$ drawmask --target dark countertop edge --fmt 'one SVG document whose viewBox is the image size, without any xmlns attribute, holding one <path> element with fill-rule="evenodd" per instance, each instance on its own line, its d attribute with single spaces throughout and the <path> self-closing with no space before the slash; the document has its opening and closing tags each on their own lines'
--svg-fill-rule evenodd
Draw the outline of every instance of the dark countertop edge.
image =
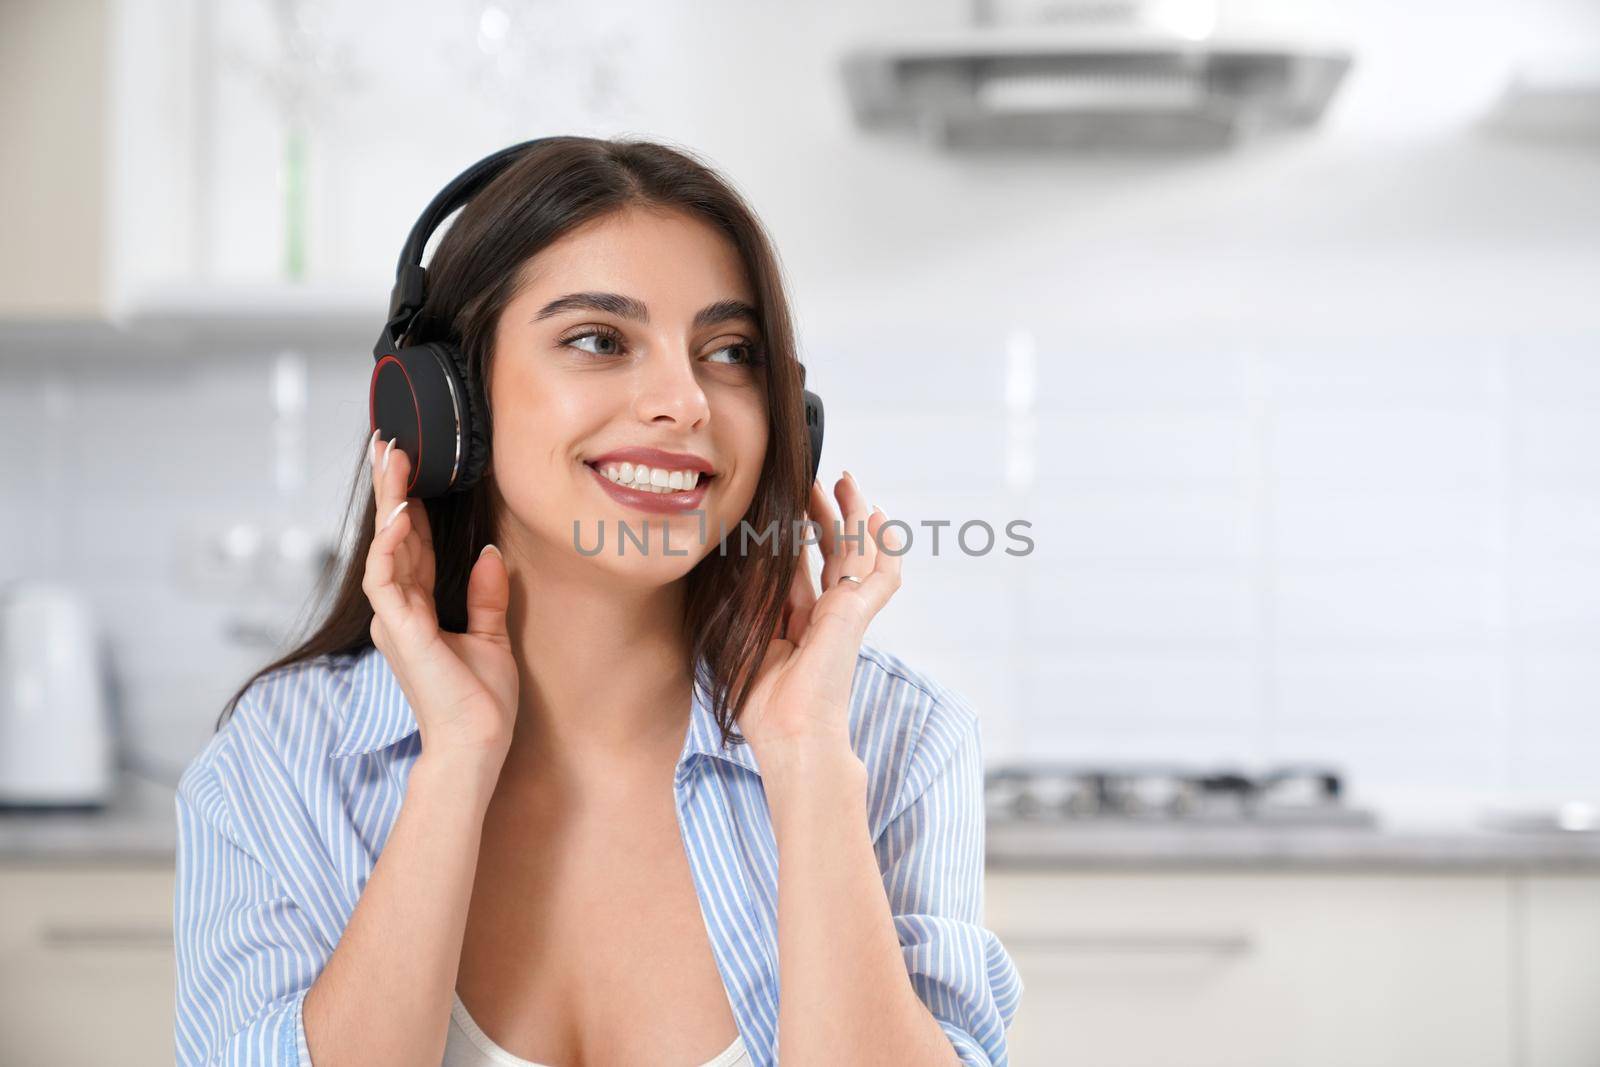
<svg viewBox="0 0 1600 1067">
<path fill-rule="evenodd" d="M 986 857 L 985 872 L 1012 874 L 1142 873 L 1155 874 L 1300 874 L 1516 876 L 1520 875 L 1600 877 L 1600 857 L 1564 857 L 1546 856 L 1441 858 L 1394 856 L 1168 855 L 1140 854 L 1116 855 L 1066 855 L 1024 858 L 991 854 Z M 0 871 L 19 868 L 54 867 L 86 868 L 116 866 L 173 868 L 175 851 L 158 847 L 117 849 L 70 847 L 0 850 Z"/>
<path fill-rule="evenodd" d="M 175 852 L 170 849 L 136 849 L 116 850 L 67 847 L 58 849 L 22 849 L 0 850 L 0 874 L 9 869 L 48 867 L 68 867 L 89 868 L 118 866 L 171 869 L 175 867 Z"/>
<path fill-rule="evenodd" d="M 1025 858 L 993 853 L 986 857 L 986 872 L 997 873 L 1067 874 L 1104 872 L 1166 874 L 1198 873 L 1247 874 L 1358 874 L 1502 876 L 1532 875 L 1545 876 L 1567 875 L 1600 877 L 1600 857 L 1564 857 L 1542 856 L 1441 858 L 1437 857 L 1381 855 L 1377 856 L 1231 855 L 1167 855 L 1145 854 L 1107 855 L 1062 855 Z"/>
</svg>

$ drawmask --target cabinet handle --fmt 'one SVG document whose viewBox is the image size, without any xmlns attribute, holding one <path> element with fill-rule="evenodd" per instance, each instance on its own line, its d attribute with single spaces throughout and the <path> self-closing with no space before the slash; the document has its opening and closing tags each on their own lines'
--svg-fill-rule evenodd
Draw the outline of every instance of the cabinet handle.
<svg viewBox="0 0 1600 1067">
<path fill-rule="evenodd" d="M 129 922 L 125 923 L 81 924 L 64 925 L 48 924 L 40 930 L 40 943 L 49 948 L 172 948 L 174 944 L 174 932 L 171 924 Z"/>
<path fill-rule="evenodd" d="M 1061 953 L 1102 952 L 1170 955 L 1174 954 L 1231 956 L 1248 954 L 1254 950 L 1254 938 L 1246 932 L 1198 933 L 1143 933 L 1137 932 L 1087 933 L 1028 933 L 1000 934 L 1001 942 L 1010 948 Z"/>
</svg>

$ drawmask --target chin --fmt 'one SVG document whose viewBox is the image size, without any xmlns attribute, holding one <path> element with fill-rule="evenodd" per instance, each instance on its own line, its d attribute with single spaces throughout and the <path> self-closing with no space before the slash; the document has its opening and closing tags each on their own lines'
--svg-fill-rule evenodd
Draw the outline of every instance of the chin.
<svg viewBox="0 0 1600 1067">
<path fill-rule="evenodd" d="M 665 587 L 683 579 L 715 548 L 714 543 L 703 550 L 693 537 L 681 547 L 686 555 L 662 556 L 652 533 L 651 553 L 643 556 L 630 541 L 623 556 L 617 556 L 614 543 L 608 539 L 607 547 L 601 554 L 584 558 L 583 562 L 604 572 L 619 585 L 649 589 Z M 674 542 L 672 549 L 674 553 L 680 551 L 680 546 Z"/>
</svg>

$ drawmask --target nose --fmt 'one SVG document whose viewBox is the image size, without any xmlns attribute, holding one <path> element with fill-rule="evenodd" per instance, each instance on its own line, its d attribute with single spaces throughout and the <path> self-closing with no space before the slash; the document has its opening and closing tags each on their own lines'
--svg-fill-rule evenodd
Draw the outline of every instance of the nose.
<svg viewBox="0 0 1600 1067">
<path fill-rule="evenodd" d="M 658 349 L 657 354 L 640 362 L 634 404 L 636 415 L 643 422 L 676 424 L 680 430 L 697 429 L 709 416 L 708 401 L 697 377 L 693 357 L 677 346 L 665 346 Z"/>
</svg>

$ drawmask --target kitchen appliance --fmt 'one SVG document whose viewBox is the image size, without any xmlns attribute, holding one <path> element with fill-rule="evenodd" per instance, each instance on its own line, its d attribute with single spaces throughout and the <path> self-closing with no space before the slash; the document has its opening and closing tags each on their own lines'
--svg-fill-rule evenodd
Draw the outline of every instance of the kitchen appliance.
<svg viewBox="0 0 1600 1067">
<path fill-rule="evenodd" d="M 100 636 L 90 605 L 82 593 L 61 584 L 23 580 L 0 590 L 0 807 L 36 809 L 97 809 L 112 799 L 116 745 L 102 662 Z"/>
<path fill-rule="evenodd" d="M 842 59 L 842 73 L 855 118 L 864 129 L 907 128 L 943 148 L 1190 149 L 1227 148 L 1261 131 L 1310 127 L 1321 117 L 1354 61 L 1351 47 L 1297 28 L 1283 29 L 1254 20 L 1223 22 L 1201 11 L 1175 18 L 1172 4 L 1156 0 L 1054 0 L 1048 3 L 1009 3 L 999 10 L 980 3 L 980 19 L 968 27 L 900 33 L 852 48 Z"/>
<path fill-rule="evenodd" d="M 1600 52 L 1592 51 L 1528 59 L 1516 64 L 1499 100 L 1484 120 L 1490 130 L 1534 141 L 1554 143 L 1593 144 L 1600 141 Z"/>
<path fill-rule="evenodd" d="M 1479 823 L 1485 829 L 1522 833 L 1600 834 L 1600 805 L 1592 801 L 1573 799 L 1557 802 L 1530 801 L 1515 803 L 1498 803 L 1490 806 L 1480 814 Z"/>
<path fill-rule="evenodd" d="M 1336 768 L 1318 764 L 1284 764 L 1252 774 L 1235 768 L 1204 768 L 1174 763 L 1092 763 L 1065 761 L 1011 763 L 986 772 L 985 805 L 990 821 L 1054 822 L 1067 825 L 1168 826 L 1313 826 L 1364 827 L 1376 824 L 1375 813 L 1346 804 L 1343 776 Z"/>
</svg>

